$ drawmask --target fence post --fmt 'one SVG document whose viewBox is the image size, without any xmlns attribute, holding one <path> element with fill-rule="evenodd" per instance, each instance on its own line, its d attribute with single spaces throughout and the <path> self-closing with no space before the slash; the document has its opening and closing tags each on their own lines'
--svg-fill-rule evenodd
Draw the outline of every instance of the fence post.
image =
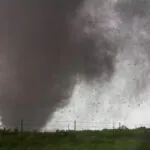
<svg viewBox="0 0 150 150">
<path fill-rule="evenodd" d="M 23 134 L 23 121 L 22 119 L 20 123 L 22 124 L 20 124 L 21 126 L 20 125 L 21 129 L 20 127 L 21 135 L 22 138 Z"/>
<path fill-rule="evenodd" d="M 69 122 L 68 124 L 68 132 L 69 130 Z"/>
<path fill-rule="evenodd" d="M 115 130 L 114 123 L 114 119 L 113 121 L 113 136 L 115 136 L 115 131 L 114 128 Z"/>
<path fill-rule="evenodd" d="M 0 143 L 2 139 L 2 129 L 0 129 Z"/>
<path fill-rule="evenodd" d="M 121 129 L 121 123 L 119 121 L 119 129 Z"/>
<path fill-rule="evenodd" d="M 74 131 L 76 131 L 76 119 L 74 122 Z"/>
</svg>

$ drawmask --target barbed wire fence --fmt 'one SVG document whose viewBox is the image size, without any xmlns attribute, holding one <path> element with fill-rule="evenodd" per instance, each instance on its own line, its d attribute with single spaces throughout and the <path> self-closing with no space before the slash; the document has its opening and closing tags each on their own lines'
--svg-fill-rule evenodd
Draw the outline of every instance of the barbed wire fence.
<svg viewBox="0 0 150 150">
<path fill-rule="evenodd" d="M 127 129 L 128 127 L 123 123 L 118 121 L 114 121 L 111 123 L 92 122 L 76 121 L 78 120 L 71 121 L 67 120 L 69 121 L 54 121 L 50 123 L 40 131 L 46 131 L 50 132 L 52 131 L 54 132 L 58 130 L 66 130 L 64 131 L 71 130 L 77 131 L 88 130 L 95 130 L 112 129 Z M 15 129 L 17 129 L 21 132 L 23 132 L 29 129 L 30 129 L 31 124 L 30 121 L 26 122 L 24 120 L 20 120 L 20 121 L 16 127 Z M 135 124 L 132 129 L 143 127 L 141 128 L 150 128 L 150 124 Z M 2 124 L 0 124 L 0 128 L 2 129 L 4 128 Z M 33 129 L 33 131 L 37 131 L 36 130 L 36 126 L 35 125 L 35 130 Z"/>
<path fill-rule="evenodd" d="M 80 131 L 85 130 L 95 130 L 112 129 L 127 129 L 128 127 L 127 125 L 119 121 L 113 121 L 112 123 L 108 123 L 94 122 L 90 121 L 92 122 L 88 122 L 73 120 L 75 121 L 56 121 L 48 125 L 47 126 L 48 129 L 52 128 L 56 130 L 82 130 Z M 134 124 L 132 128 L 133 129 L 142 127 L 149 128 L 150 128 L 150 124 Z M 59 128 L 60 127 L 62 128 Z"/>
</svg>

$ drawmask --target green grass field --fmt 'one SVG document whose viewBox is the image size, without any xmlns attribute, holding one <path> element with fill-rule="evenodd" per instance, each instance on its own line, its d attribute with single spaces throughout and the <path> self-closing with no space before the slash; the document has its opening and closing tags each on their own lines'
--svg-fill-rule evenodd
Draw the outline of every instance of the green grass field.
<svg viewBox="0 0 150 150">
<path fill-rule="evenodd" d="M 0 139 L 0 150 L 150 150 L 150 129 L 144 129 L 126 130 L 122 130 L 116 129 L 118 130 L 114 130 L 92 131 L 59 131 L 51 133 L 26 132 L 20 133 L 21 132 L 16 132 L 1 130 Z"/>
</svg>

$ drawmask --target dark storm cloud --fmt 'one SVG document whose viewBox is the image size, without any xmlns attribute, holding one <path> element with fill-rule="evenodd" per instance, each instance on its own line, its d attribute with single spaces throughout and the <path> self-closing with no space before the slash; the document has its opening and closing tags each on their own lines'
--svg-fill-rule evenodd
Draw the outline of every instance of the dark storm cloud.
<svg viewBox="0 0 150 150">
<path fill-rule="evenodd" d="M 75 77 L 77 74 L 81 74 L 85 77 L 87 81 L 101 76 L 103 72 L 106 72 L 110 77 L 114 70 L 113 65 L 114 57 L 107 55 L 107 50 L 115 52 L 116 47 L 109 41 L 101 35 L 101 45 L 97 48 L 93 38 L 84 38 L 79 42 L 70 39 L 71 28 L 69 25 L 67 18 L 75 17 L 75 12 L 83 0 L 77 0 L 71 1 L 67 0 L 63 1 L 53 0 L 46 1 L 40 0 L 30 1 L 32 0 L 5 0 L 5 3 L 1 1 L 1 8 L 4 8 L 0 20 L 2 23 L 0 27 L 2 32 L 0 39 L 1 39 L 1 46 L 0 53 L 6 56 L 7 60 L 2 63 L 3 66 L 7 64 L 5 69 L 1 70 L 3 77 L 6 82 L 0 84 L 4 91 L 0 100 L 0 112 L 3 118 L 4 125 L 8 127 L 15 127 L 19 125 L 21 118 L 24 122 L 24 128 L 27 129 L 40 128 L 44 126 L 49 116 L 51 116 L 58 106 L 58 104 L 66 105 L 70 96 L 76 81 L 75 82 Z M 99 53 L 96 52 L 98 48 Z"/>
</svg>

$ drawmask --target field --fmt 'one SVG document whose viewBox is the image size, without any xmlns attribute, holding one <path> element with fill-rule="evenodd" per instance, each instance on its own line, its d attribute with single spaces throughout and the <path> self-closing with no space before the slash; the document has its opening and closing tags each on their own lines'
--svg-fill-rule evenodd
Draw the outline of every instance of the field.
<svg viewBox="0 0 150 150">
<path fill-rule="evenodd" d="M 58 131 L 50 133 L 46 132 L 42 133 L 36 132 L 25 132 L 13 131 L 1 130 L 0 139 L 0 150 L 150 150 L 150 129 L 141 129 L 127 130 L 115 129 L 117 130 L 113 130 L 91 131 Z"/>
</svg>

